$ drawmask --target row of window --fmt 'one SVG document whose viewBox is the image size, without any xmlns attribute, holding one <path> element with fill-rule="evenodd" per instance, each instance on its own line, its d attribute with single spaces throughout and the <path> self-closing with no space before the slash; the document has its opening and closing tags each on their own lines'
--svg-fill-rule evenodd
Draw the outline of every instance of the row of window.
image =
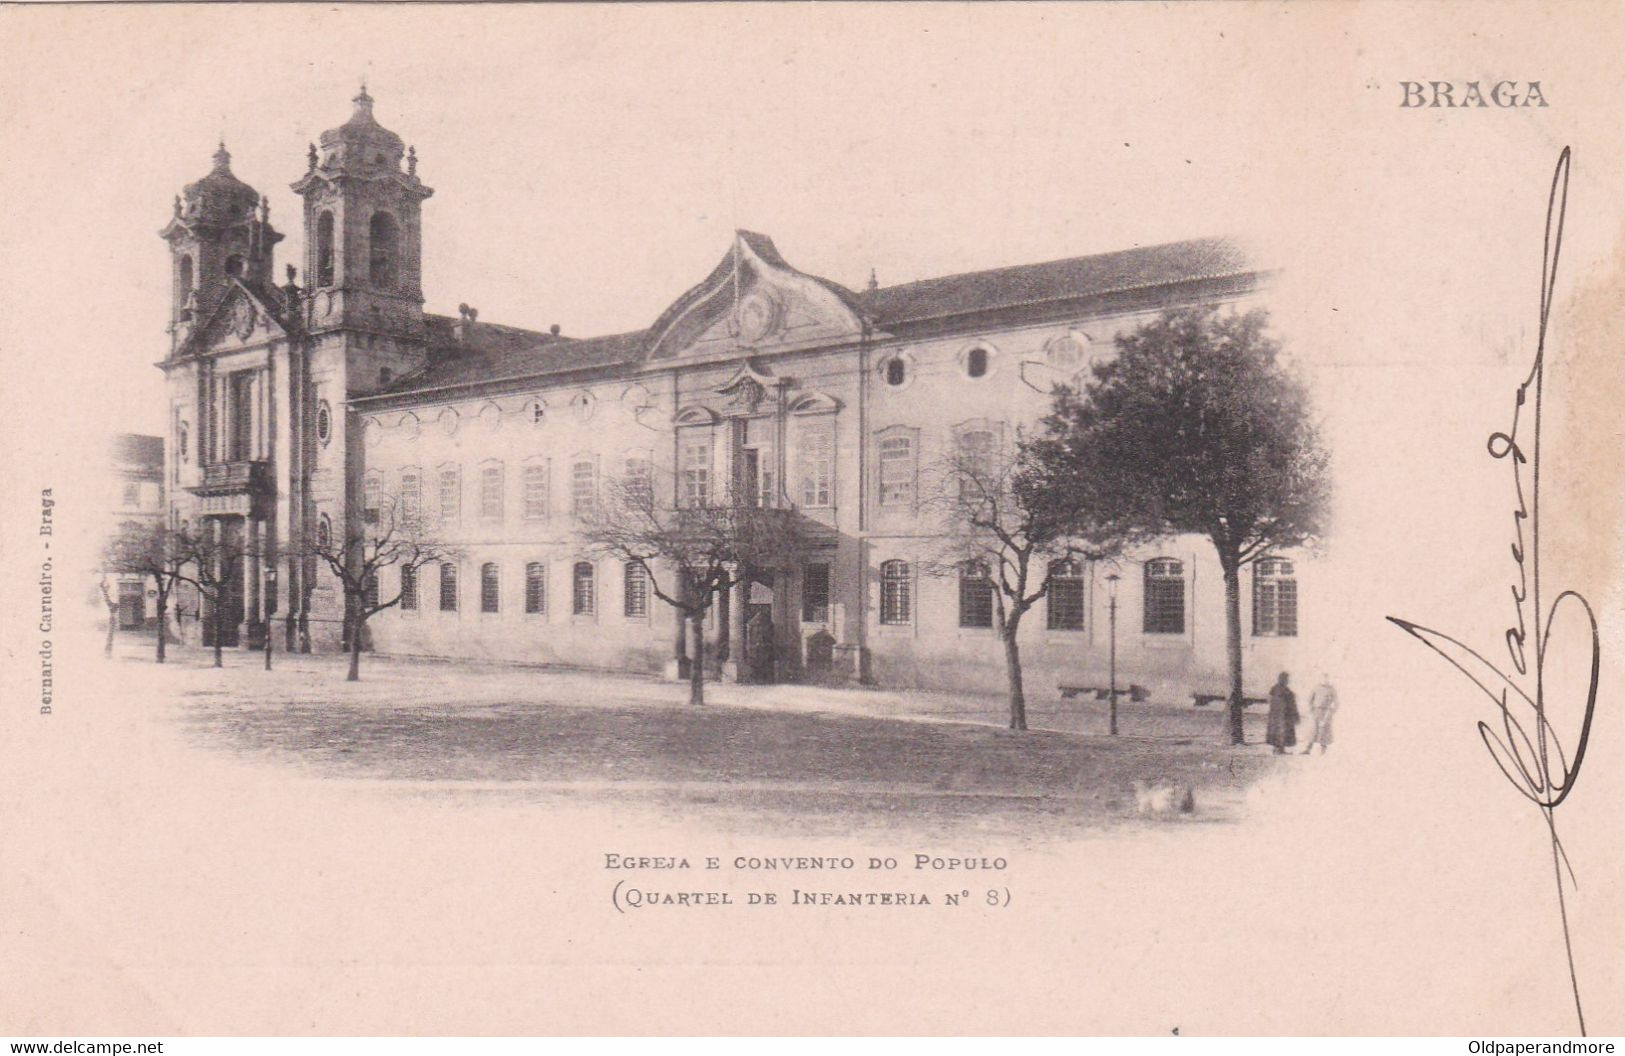
<svg viewBox="0 0 1625 1056">
<path fill-rule="evenodd" d="M 523 519 L 531 521 L 549 520 L 551 513 L 551 462 L 537 461 L 522 466 L 520 484 L 520 508 Z M 463 474 L 461 466 L 449 466 L 438 469 L 433 478 L 433 519 L 441 525 L 456 525 L 462 520 L 463 494 Z M 476 502 L 480 520 L 499 523 L 506 518 L 506 470 L 501 462 L 489 462 L 478 467 Z M 570 465 L 570 514 L 578 519 L 590 519 L 598 510 L 598 467 L 595 459 L 580 459 Z M 401 471 L 398 498 L 402 522 L 412 525 L 423 524 L 424 481 L 418 469 L 410 467 Z M 378 522 L 382 497 L 381 475 L 373 472 L 365 479 L 363 503 L 367 523 Z M 648 481 L 649 464 L 646 458 L 628 458 L 625 464 L 625 481 L 635 489 L 638 480 Z"/>
<path fill-rule="evenodd" d="M 1298 633 L 1297 586 L 1291 561 L 1271 559 L 1257 563 L 1253 583 L 1253 635 L 1293 637 Z M 1184 634 L 1185 600 L 1183 562 L 1160 557 L 1144 563 L 1143 630 L 1145 634 Z M 1048 630 L 1077 631 L 1084 629 L 1086 580 L 1082 563 L 1067 559 L 1051 564 L 1046 620 Z M 960 567 L 958 586 L 958 625 L 964 629 L 993 628 L 997 587 L 986 562 L 970 561 Z M 914 617 L 913 570 L 906 560 L 888 560 L 880 566 L 880 624 L 894 626 L 909 625 Z M 821 624 L 829 619 L 830 571 L 828 564 L 810 564 L 802 569 L 802 621 Z M 646 570 L 637 562 L 626 562 L 623 575 L 622 614 L 629 619 L 649 616 L 650 583 Z M 575 562 L 571 574 L 571 614 L 594 615 L 598 610 L 596 566 L 589 561 Z M 527 615 L 547 612 L 547 565 L 539 561 L 525 565 L 523 608 Z M 502 585 L 499 564 L 490 561 L 480 566 L 480 612 L 502 612 Z M 458 565 L 446 561 L 434 567 L 438 576 L 438 608 L 445 613 L 459 609 Z M 418 577 L 416 569 L 401 569 L 401 609 L 414 612 L 420 605 Z M 377 604 L 377 583 L 368 582 L 368 605 Z"/>
<path fill-rule="evenodd" d="M 420 575 L 432 570 L 437 577 L 438 611 L 455 613 L 460 609 L 459 566 L 453 562 L 443 562 L 423 569 L 402 567 L 400 571 L 401 598 L 400 607 L 407 612 L 420 609 Z M 646 570 L 637 562 L 627 562 L 624 567 L 621 613 L 628 618 L 645 619 L 649 614 L 650 583 Z M 574 563 L 571 572 L 571 613 L 580 617 L 598 614 L 597 566 L 587 560 Z M 523 611 L 529 615 L 546 613 L 548 604 L 547 565 L 542 562 L 529 562 L 524 568 Z M 503 611 L 502 571 L 497 563 L 487 562 L 479 567 L 479 612 L 494 614 Z M 368 583 L 369 605 L 377 605 L 377 585 L 375 579 Z"/>
<path fill-rule="evenodd" d="M 1253 580 L 1252 634 L 1261 637 L 1295 637 L 1298 633 L 1297 585 L 1291 561 L 1267 558 L 1255 566 Z M 1186 595 L 1183 563 L 1175 559 L 1160 558 L 1147 561 L 1143 566 L 1142 627 L 1145 634 L 1183 635 L 1186 627 Z M 1048 630 L 1082 631 L 1085 611 L 1085 577 L 1082 565 L 1072 559 L 1051 564 L 1046 621 Z M 997 586 L 986 563 L 973 560 L 962 565 L 959 572 L 958 623 L 961 628 L 993 628 Z M 889 560 L 880 565 L 880 624 L 906 626 L 913 622 L 913 570 L 906 560 Z"/>
<path fill-rule="evenodd" d="M 1082 365 L 1086 357 L 1089 338 L 1080 332 L 1072 331 L 1051 339 L 1045 346 L 1043 352 L 1044 362 L 1058 370 L 1075 371 Z M 917 369 L 913 358 L 908 352 L 899 352 L 883 357 L 876 366 L 881 381 L 887 388 L 900 389 L 910 384 Z M 991 346 L 978 343 L 963 349 L 957 357 L 958 367 L 968 379 L 981 379 L 991 374 L 994 352 Z"/>
</svg>

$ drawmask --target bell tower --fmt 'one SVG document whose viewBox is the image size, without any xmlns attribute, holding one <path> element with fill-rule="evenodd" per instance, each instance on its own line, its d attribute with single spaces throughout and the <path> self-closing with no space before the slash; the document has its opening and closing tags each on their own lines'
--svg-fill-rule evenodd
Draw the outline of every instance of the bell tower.
<svg viewBox="0 0 1625 1056">
<path fill-rule="evenodd" d="M 310 145 L 305 175 L 291 186 L 304 200 L 308 326 L 309 333 L 349 330 L 409 340 L 422 340 L 421 203 L 434 192 L 418 178 L 415 150 L 407 151 L 400 136 L 378 124 L 373 113 L 374 100 L 362 86 L 349 121 L 320 135 L 320 147 Z"/>
<path fill-rule="evenodd" d="M 174 352 L 194 324 L 201 322 L 221 301 L 233 277 L 266 286 L 271 284 L 273 247 L 283 237 L 270 226 L 268 203 L 256 190 L 236 177 L 230 169 L 231 156 L 222 143 L 214 155 L 212 172 L 187 186 L 174 202 L 174 215 L 160 234 L 170 245 L 172 264 L 172 301 L 170 330 Z"/>
</svg>

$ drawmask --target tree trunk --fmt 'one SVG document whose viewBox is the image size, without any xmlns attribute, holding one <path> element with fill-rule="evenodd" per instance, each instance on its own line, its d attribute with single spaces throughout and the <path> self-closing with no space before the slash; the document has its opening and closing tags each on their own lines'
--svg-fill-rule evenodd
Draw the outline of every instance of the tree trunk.
<svg viewBox="0 0 1625 1056">
<path fill-rule="evenodd" d="M 104 656 L 111 656 L 113 652 L 119 604 L 115 603 L 107 603 L 108 618 L 107 632 L 104 647 Z"/>
<path fill-rule="evenodd" d="M 704 705 L 705 643 L 703 621 L 703 612 L 695 612 L 690 617 L 693 641 L 693 653 L 690 663 L 690 705 Z"/>
<path fill-rule="evenodd" d="M 157 606 L 157 626 L 156 663 L 165 663 L 166 653 L 167 623 L 167 595 L 160 590 L 158 597 Z"/>
<path fill-rule="evenodd" d="M 718 632 L 716 658 L 719 665 L 730 660 L 732 646 L 730 633 L 731 621 L 732 584 L 730 583 L 719 591 L 717 600 L 718 612 Z M 738 647 L 741 653 L 740 662 L 744 661 L 744 642 L 739 642 Z"/>
<path fill-rule="evenodd" d="M 1230 697 L 1228 711 L 1228 727 L 1230 743 L 1235 746 L 1245 743 L 1243 720 L 1245 699 L 1244 695 L 1241 638 L 1239 561 L 1220 555 L 1224 573 L 1227 632 L 1227 647 L 1230 681 Z"/>
<path fill-rule="evenodd" d="M 362 635 L 361 631 L 365 621 L 360 618 L 352 618 L 349 636 L 350 653 L 349 666 L 346 681 L 354 682 L 360 680 L 359 669 Z"/>
<path fill-rule="evenodd" d="M 1008 623 L 1003 634 L 1007 666 L 1007 675 L 1009 688 L 1010 716 L 1009 728 L 1014 731 L 1024 731 L 1028 729 L 1027 722 L 1020 654 L 1017 633 L 1019 622 L 1019 617 L 1016 622 Z"/>
</svg>

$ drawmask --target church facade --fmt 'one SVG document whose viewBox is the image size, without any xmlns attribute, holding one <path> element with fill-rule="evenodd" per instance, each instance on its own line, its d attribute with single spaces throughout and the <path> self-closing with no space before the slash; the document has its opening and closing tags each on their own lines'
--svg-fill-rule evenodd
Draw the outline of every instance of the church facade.
<svg viewBox="0 0 1625 1056">
<path fill-rule="evenodd" d="M 934 468 L 965 451 L 1006 451 L 1048 411 L 1053 385 L 1077 380 L 1127 332 L 1165 308 L 1201 303 L 1245 308 L 1263 295 L 1267 277 L 1228 240 L 1204 239 L 860 290 L 796 270 L 766 235 L 738 231 L 714 270 L 643 330 L 587 339 L 493 324 L 465 305 L 454 318 L 423 311 L 421 209 L 434 192 L 419 179 L 416 154 L 376 120 L 364 89 L 349 120 L 313 144 L 298 182 L 306 247 L 303 271 L 275 282 L 268 204 L 233 174 L 223 146 L 211 173 L 186 188 L 166 229 L 174 277 L 170 353 L 167 357 L 170 523 L 216 534 L 249 554 L 226 598 L 226 644 L 256 647 L 272 632 L 279 648 L 336 649 L 345 631 L 343 591 L 312 561 L 297 556 L 303 544 L 375 522 L 384 503 L 457 552 L 401 581 L 392 567 L 376 589 L 403 602 L 369 621 L 367 645 L 381 652 L 658 672 L 680 669 L 695 648 L 640 571 L 598 553 L 583 536 L 618 483 L 645 479 L 672 504 L 735 501 L 789 511 L 811 528 L 779 567 L 748 570 L 726 605 L 712 611 L 708 651 L 730 677 L 752 680 L 850 679 L 892 686 L 998 689 L 1005 670 L 987 583 L 972 570 L 944 570 Z M 1114 609 L 1119 677 L 1170 699 L 1224 685 L 1223 577 L 1204 538 L 1173 538 L 1110 565 L 1068 564 L 1022 628 L 1028 683 L 1103 684 Z M 1242 621 L 1251 682 L 1296 665 L 1300 627 L 1315 620 L 1310 565 L 1285 555 L 1252 566 Z"/>
</svg>

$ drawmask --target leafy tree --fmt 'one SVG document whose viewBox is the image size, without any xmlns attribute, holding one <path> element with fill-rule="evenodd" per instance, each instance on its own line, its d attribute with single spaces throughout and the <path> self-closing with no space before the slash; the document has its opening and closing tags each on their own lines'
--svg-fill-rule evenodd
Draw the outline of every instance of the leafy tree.
<svg viewBox="0 0 1625 1056">
<path fill-rule="evenodd" d="M 1203 306 L 1167 311 L 1117 341 L 1118 355 L 1095 366 L 1081 393 L 1060 386 L 1042 435 L 1029 444 L 1037 484 L 1075 523 L 1128 539 L 1188 533 L 1206 535 L 1217 552 L 1225 584 L 1230 685 L 1229 732 L 1232 743 L 1242 743 L 1243 676 L 1241 651 L 1240 574 L 1243 567 L 1278 550 L 1304 545 L 1322 537 L 1328 501 L 1328 457 L 1312 415 L 1306 386 L 1279 361 L 1280 345 L 1266 334 L 1268 314 L 1260 308 L 1241 315 Z"/>
<path fill-rule="evenodd" d="M 987 577 L 993 612 L 993 626 L 1005 650 L 1011 730 L 1028 729 L 1018 631 L 1025 615 L 1050 592 L 1058 566 L 1067 560 L 1101 560 L 1117 554 L 1122 542 L 1109 534 L 1067 516 L 1070 506 L 1053 502 L 1040 468 L 1024 447 L 1004 448 L 994 432 L 962 433 L 953 452 L 925 474 L 922 506 L 936 515 L 943 541 L 924 567 L 928 574 L 957 578 L 967 574 Z"/>
<path fill-rule="evenodd" d="M 393 597 L 386 598 L 379 593 L 379 573 L 386 568 L 399 568 L 413 580 L 422 567 L 459 557 L 460 550 L 435 537 L 425 526 L 417 508 L 390 496 L 380 496 L 374 509 L 367 498 L 355 503 L 342 534 L 320 534 L 305 547 L 306 554 L 319 560 L 339 582 L 345 598 L 345 633 L 350 656 L 346 681 L 360 681 L 360 659 L 366 623 L 374 614 L 400 604 L 408 577 L 403 577 Z"/>
<path fill-rule="evenodd" d="M 799 514 L 790 508 L 764 508 L 739 498 L 666 505 L 658 495 L 676 493 L 673 480 L 659 488 L 649 475 L 641 473 L 606 482 L 601 510 L 580 533 L 587 545 L 597 552 L 642 569 L 655 596 L 674 609 L 691 626 L 694 649 L 690 661 L 690 704 L 704 704 L 704 618 L 714 602 L 738 584 L 749 569 L 785 567 L 798 554 L 803 536 Z M 734 644 L 742 651 L 745 643 Z"/>
</svg>

